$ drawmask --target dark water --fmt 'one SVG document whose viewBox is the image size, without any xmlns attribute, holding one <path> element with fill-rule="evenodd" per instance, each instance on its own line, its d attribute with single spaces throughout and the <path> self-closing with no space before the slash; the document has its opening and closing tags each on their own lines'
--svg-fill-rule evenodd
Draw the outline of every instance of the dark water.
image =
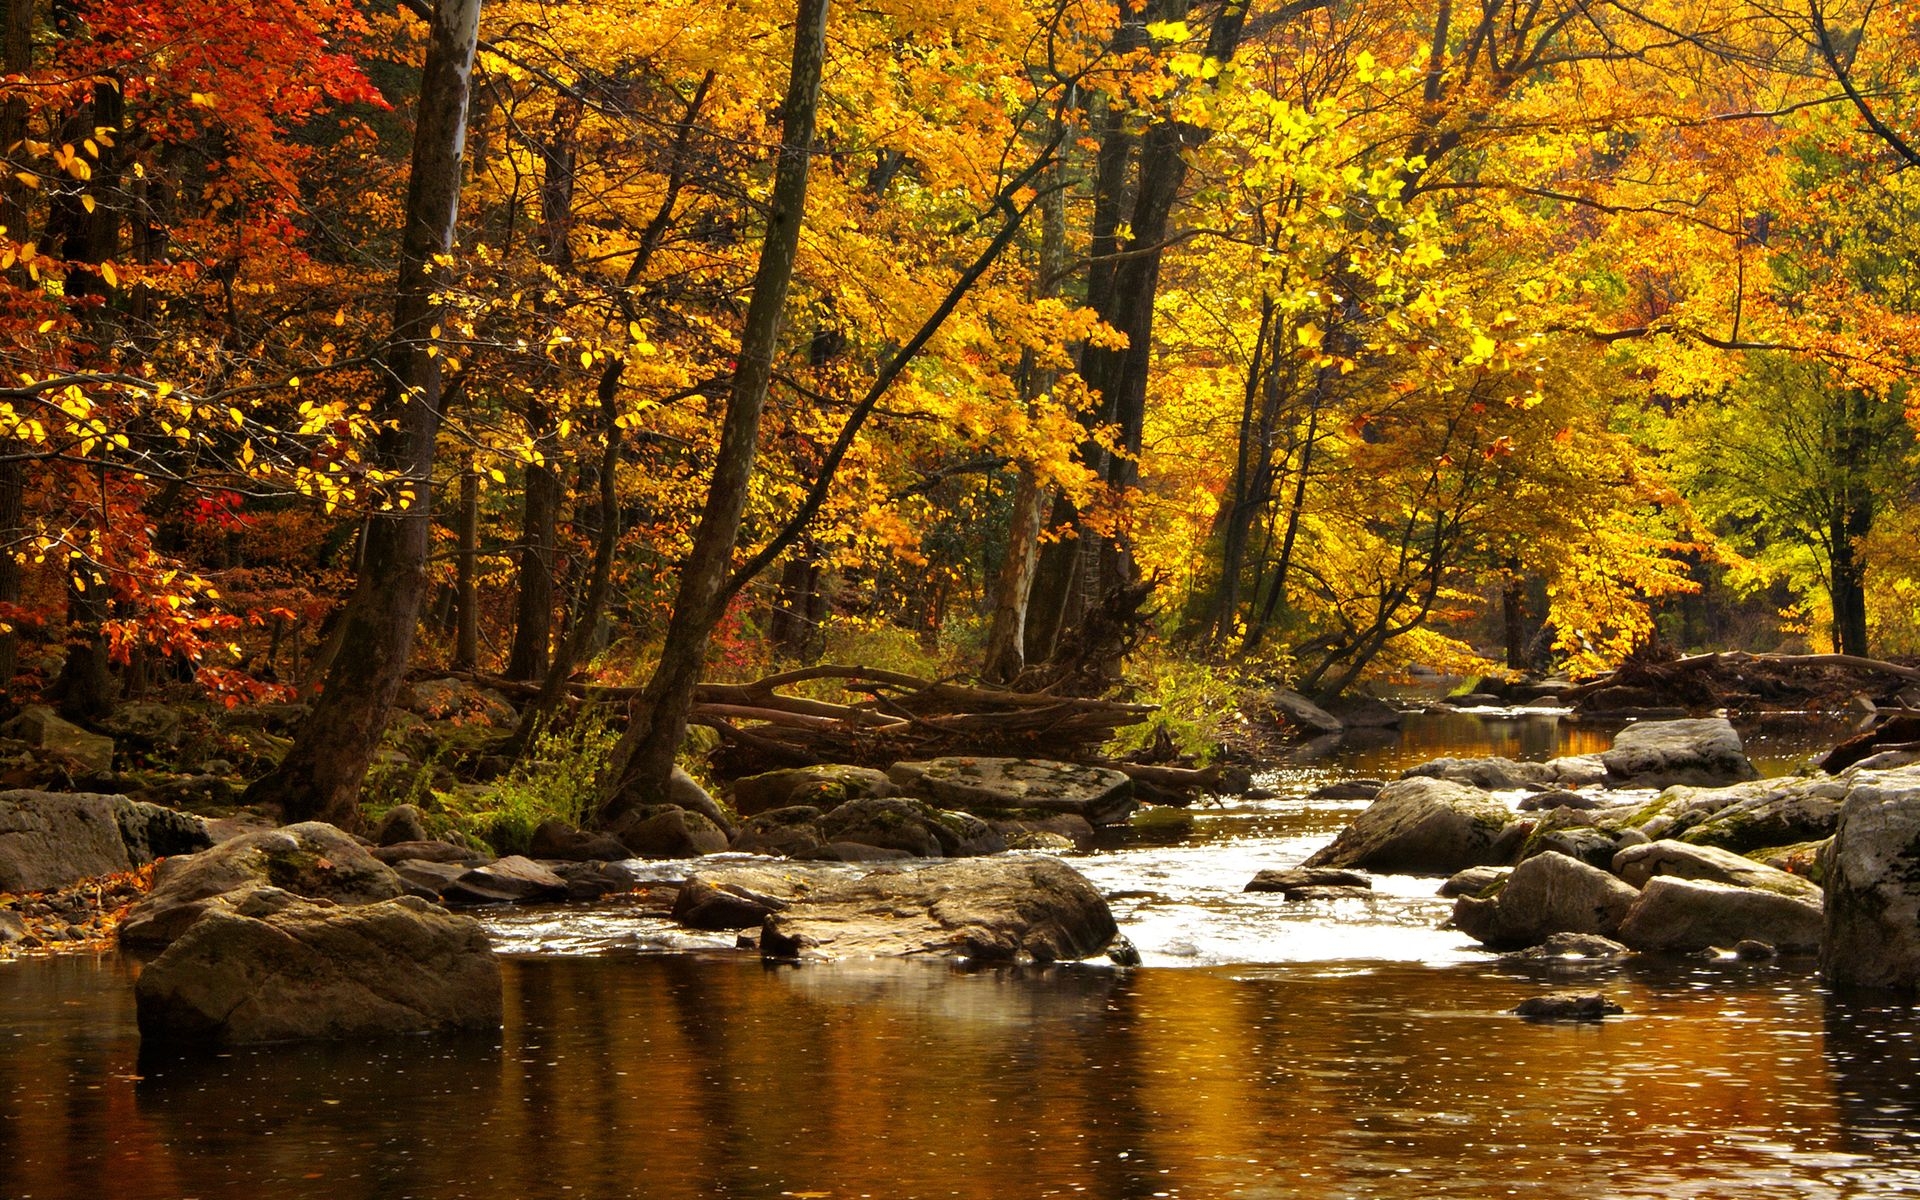
<svg viewBox="0 0 1920 1200">
<path fill-rule="evenodd" d="M 1303 799 L 1320 781 L 1390 771 L 1439 754 L 1538 757 L 1603 749 L 1612 735 L 1533 716 L 1488 721 L 1450 715 L 1419 719 L 1390 744 L 1358 744 L 1274 775 L 1276 798 L 1202 809 L 1193 832 L 1171 843 L 1126 845 L 1075 861 L 1103 889 L 1149 965 L 1131 971 L 1089 966 L 969 973 L 930 964 L 850 964 L 774 970 L 620 910 L 496 913 L 488 923 L 509 957 L 504 1037 L 263 1048 L 197 1062 L 140 1062 L 127 967 L 114 958 L 0 962 L 0 1197 L 1042 1197 L 1845 1197 L 1920 1196 L 1920 1051 L 1913 1009 L 1828 999 L 1804 963 L 1602 967 L 1555 975 L 1503 965 L 1441 925 L 1449 909 L 1428 878 L 1379 877 L 1374 898 L 1301 905 L 1238 890 L 1256 868 L 1292 865 L 1330 837 L 1358 806 Z M 1600 1026 L 1527 1025 L 1505 1012 L 1528 994 L 1568 985 L 1604 987 L 1629 1013 Z M 1748 742 L 1775 772 L 1834 741 L 1834 730 L 1799 724 Z"/>
<path fill-rule="evenodd" d="M 968 974 L 924 963 L 767 970 L 752 961 L 632 956 L 509 961 L 506 1038 L 262 1049 L 192 1064 L 139 1064 L 121 967 L 105 960 L 40 961 L 0 967 L 0 1174 L 8 1197 L 889 1197 L 1870 1197 L 1920 1194 L 1920 1113 L 1912 1010 L 1830 1004 L 1797 968 L 1703 966 L 1690 973 L 1610 971 L 1599 979 L 1630 1013 L 1598 1027 L 1529 1025 L 1500 1011 L 1552 981 L 1490 965 L 1143 970 L 1078 967 Z"/>
</svg>

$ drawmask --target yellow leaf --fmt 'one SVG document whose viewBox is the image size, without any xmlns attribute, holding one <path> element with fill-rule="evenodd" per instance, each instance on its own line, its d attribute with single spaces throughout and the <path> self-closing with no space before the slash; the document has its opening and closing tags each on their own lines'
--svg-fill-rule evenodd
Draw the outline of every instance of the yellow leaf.
<svg viewBox="0 0 1920 1200">
<path fill-rule="evenodd" d="M 90 194 L 82 195 L 81 201 L 82 205 L 86 212 L 93 213 L 97 205 L 96 198 Z"/>
<path fill-rule="evenodd" d="M 118 287 L 117 275 L 110 262 L 102 262 L 99 269 L 102 277 L 109 287 Z"/>
<path fill-rule="evenodd" d="M 594 357 L 592 351 L 588 350 L 583 350 L 580 355 L 580 361 L 583 368 L 587 368 L 591 367 Z"/>
</svg>

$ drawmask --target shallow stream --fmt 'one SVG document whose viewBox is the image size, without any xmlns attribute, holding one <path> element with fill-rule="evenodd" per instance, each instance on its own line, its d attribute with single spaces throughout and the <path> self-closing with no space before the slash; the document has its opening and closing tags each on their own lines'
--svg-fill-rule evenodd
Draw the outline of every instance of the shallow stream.
<svg viewBox="0 0 1920 1200">
<path fill-rule="evenodd" d="M 1302 800 L 1319 783 L 1396 771 L 1439 754 L 1538 757 L 1603 748 L 1611 735 L 1541 716 L 1420 717 L 1398 735 L 1283 768 L 1266 781 L 1276 798 L 1201 809 L 1193 833 L 1170 844 L 1125 843 L 1074 861 L 1106 891 L 1147 965 L 1130 971 L 1099 965 L 972 971 L 916 962 L 776 968 L 619 911 L 550 910 L 489 918 L 507 960 L 507 1025 L 503 1037 L 253 1049 L 196 1063 L 140 1061 L 127 968 L 115 958 L 57 958 L 0 963 L 0 1197 L 1045 1197 L 1845 1197 L 1920 1196 L 1920 1049 L 1911 1007 L 1829 999 L 1805 962 L 1529 967 L 1504 963 L 1437 927 L 1447 912 L 1428 879 L 1383 877 L 1374 900 L 1301 905 L 1238 891 L 1257 869 L 1292 865 L 1329 838 L 1360 805 Z M 1506 1012 L 1528 994 L 1573 985 L 1602 988 L 1628 1011 L 1600 1026 L 1529 1025 Z M 1804 721 L 1747 734 L 1762 769 L 1777 773 L 1836 735 Z"/>
</svg>

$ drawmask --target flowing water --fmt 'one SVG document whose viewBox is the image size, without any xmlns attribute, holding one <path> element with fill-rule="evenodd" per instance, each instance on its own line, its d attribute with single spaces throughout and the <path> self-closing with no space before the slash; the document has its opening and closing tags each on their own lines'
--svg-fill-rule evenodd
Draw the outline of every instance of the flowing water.
<svg viewBox="0 0 1920 1200">
<path fill-rule="evenodd" d="M 1439 754 L 1499 753 L 1536 758 L 1603 747 L 1607 736 L 1538 717 L 1417 720 L 1398 738 L 1285 768 L 1267 780 L 1277 797 L 1202 810 L 1194 833 L 1171 844 L 1123 844 L 1074 861 L 1104 888 L 1148 965 L 1131 971 L 1096 964 L 972 971 L 921 962 L 771 968 L 620 910 L 514 913 L 489 920 L 507 958 L 507 1023 L 503 1036 L 251 1049 L 196 1062 L 141 1060 L 125 963 L 74 957 L 0 963 L 0 1197 L 1112 1197 L 1920 1197 L 1920 1044 L 1911 1007 L 1827 997 L 1804 962 L 1529 967 L 1499 961 L 1436 927 L 1447 911 L 1426 879 L 1384 877 L 1374 900 L 1298 905 L 1238 890 L 1257 868 L 1292 865 L 1329 838 L 1359 805 L 1301 799 L 1323 781 L 1386 773 Z M 1521 998 L 1559 986 L 1600 987 L 1628 1011 L 1598 1026 L 1533 1025 L 1507 1013 Z M 1766 770 L 1781 770 L 1834 733 L 1801 725 L 1749 740 Z"/>
</svg>

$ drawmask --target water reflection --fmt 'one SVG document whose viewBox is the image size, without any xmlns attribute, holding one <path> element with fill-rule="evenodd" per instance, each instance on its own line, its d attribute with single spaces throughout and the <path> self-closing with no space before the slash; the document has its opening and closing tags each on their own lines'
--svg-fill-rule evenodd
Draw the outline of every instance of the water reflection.
<svg viewBox="0 0 1920 1200">
<path fill-rule="evenodd" d="M 1919 1195 L 1913 1010 L 1826 1003 L 1800 964 L 1588 971 L 1629 1013 L 1601 1026 L 1526 1025 L 1503 1011 L 1558 979 L 1492 964 L 1444 968 L 1335 963 L 1185 971 L 1076 968 L 968 973 L 923 963 L 770 970 L 736 958 L 631 957 L 509 961 L 505 1037 L 268 1048 L 197 1062 L 155 1064 L 140 1078 L 124 973 L 111 959 L 13 963 L 0 976 L 0 1191 L 11 1197 L 716 1197 L 1327 1197 L 1849 1197 Z"/>
</svg>

